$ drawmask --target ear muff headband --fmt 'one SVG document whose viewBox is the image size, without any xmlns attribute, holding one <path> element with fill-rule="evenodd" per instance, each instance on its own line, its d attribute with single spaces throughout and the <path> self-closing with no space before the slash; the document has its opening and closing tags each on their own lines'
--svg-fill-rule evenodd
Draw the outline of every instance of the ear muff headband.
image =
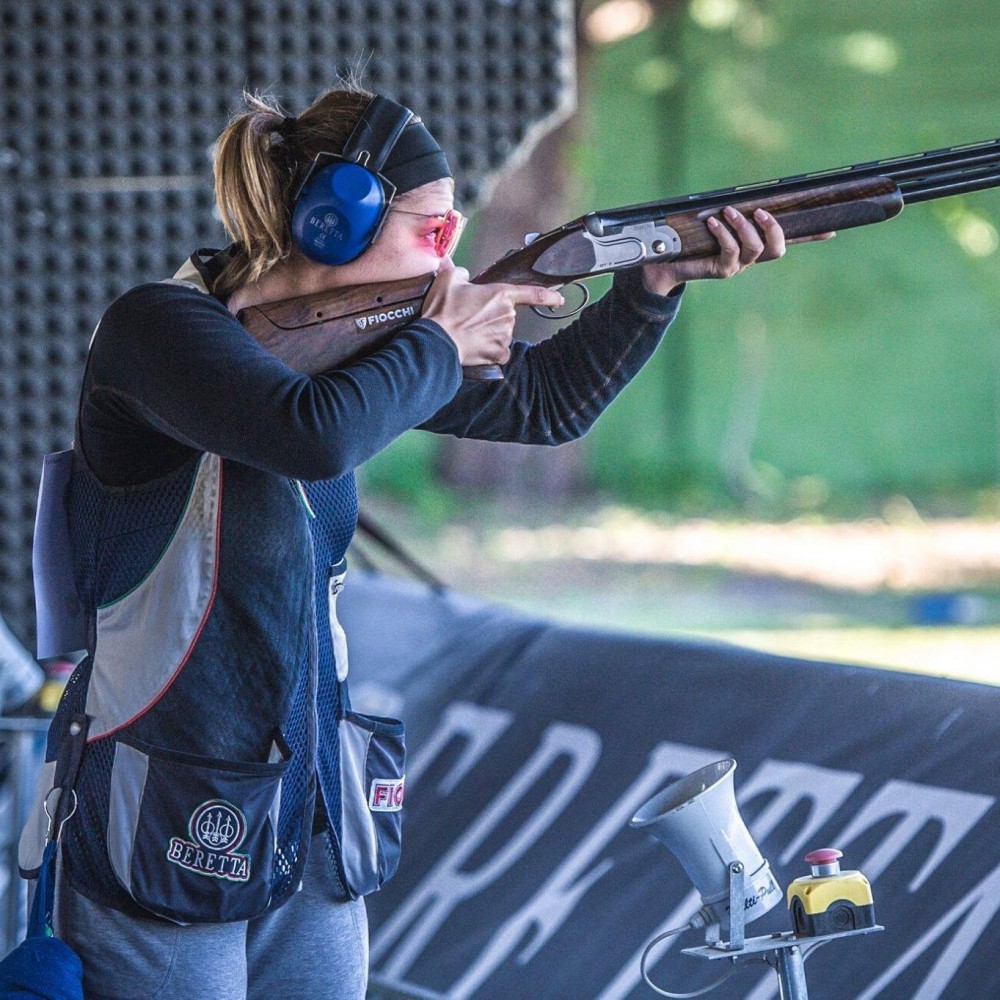
<svg viewBox="0 0 1000 1000">
<path fill-rule="evenodd" d="M 351 134 L 341 154 L 347 159 L 357 161 L 363 153 L 367 167 L 375 173 L 381 172 L 403 130 L 416 116 L 407 108 L 385 97 L 375 96 L 366 108 Z"/>
<path fill-rule="evenodd" d="M 377 237 L 397 189 L 381 172 L 402 132 L 416 117 L 408 109 L 384 97 L 376 95 L 365 109 L 341 153 L 319 153 L 294 198 L 291 222 L 292 238 L 303 254 L 317 263 L 332 265 L 348 263 L 361 255 Z"/>
</svg>

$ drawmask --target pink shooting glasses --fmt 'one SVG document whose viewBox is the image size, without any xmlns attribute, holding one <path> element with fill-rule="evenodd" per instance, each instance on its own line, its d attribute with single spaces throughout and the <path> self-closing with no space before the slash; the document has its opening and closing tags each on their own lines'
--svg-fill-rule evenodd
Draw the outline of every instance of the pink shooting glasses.
<svg viewBox="0 0 1000 1000">
<path fill-rule="evenodd" d="M 443 214 L 409 212 L 398 208 L 392 208 L 396 213 L 435 220 L 437 224 L 434 229 L 434 250 L 439 259 L 451 255 L 457 246 L 468 220 L 458 211 L 452 208 Z"/>
</svg>

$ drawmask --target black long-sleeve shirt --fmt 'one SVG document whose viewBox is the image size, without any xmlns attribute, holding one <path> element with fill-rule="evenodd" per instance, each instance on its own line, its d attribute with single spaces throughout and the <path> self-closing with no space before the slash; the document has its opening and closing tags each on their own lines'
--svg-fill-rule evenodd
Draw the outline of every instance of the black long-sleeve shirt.
<svg viewBox="0 0 1000 1000">
<path fill-rule="evenodd" d="M 95 477 L 112 490 L 157 480 L 203 451 L 297 481 L 308 514 L 313 543 L 320 729 L 317 759 L 322 799 L 330 816 L 339 815 L 339 752 L 335 724 L 341 702 L 326 594 L 331 574 L 338 569 L 356 526 L 357 500 L 354 470 L 411 427 L 481 439 L 557 444 L 581 436 L 652 354 L 677 310 L 681 296 L 660 297 L 645 290 L 637 270 L 618 275 L 610 292 L 566 329 L 538 345 L 515 342 L 503 382 L 463 382 L 457 348 L 439 324 L 421 318 L 405 327 L 386 346 L 344 367 L 311 377 L 294 371 L 260 347 L 219 300 L 189 285 L 167 282 L 140 285 L 114 301 L 101 320 L 91 350 L 81 398 L 78 446 Z M 286 566 L 283 573 L 309 572 L 307 567 Z"/>
<path fill-rule="evenodd" d="M 409 428 L 420 426 L 436 432 L 484 439 L 556 444 L 579 437 L 649 358 L 676 312 L 681 296 L 659 297 L 644 289 L 638 270 L 617 275 L 612 290 L 563 331 L 536 346 L 515 341 L 503 382 L 463 382 L 456 347 L 440 326 L 422 318 L 404 328 L 390 343 L 362 360 L 314 377 L 298 374 L 261 348 L 218 300 L 192 288 L 170 283 L 141 284 L 112 303 L 98 327 L 83 388 L 79 443 L 93 472 L 108 485 L 136 484 L 164 474 L 198 451 L 207 451 L 291 478 L 309 481 L 333 479 L 351 472 Z"/>
</svg>

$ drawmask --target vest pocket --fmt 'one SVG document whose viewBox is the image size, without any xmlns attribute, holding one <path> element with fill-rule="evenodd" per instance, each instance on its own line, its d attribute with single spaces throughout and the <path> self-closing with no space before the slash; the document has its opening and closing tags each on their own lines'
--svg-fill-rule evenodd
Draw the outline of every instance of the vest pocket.
<svg viewBox="0 0 1000 1000">
<path fill-rule="evenodd" d="M 402 829 L 402 809 L 404 794 L 405 744 L 403 722 L 347 711 L 339 723 L 341 782 L 341 814 L 339 828 L 338 858 L 341 878 L 349 898 L 354 899 L 377 890 L 395 873 L 400 857 Z"/>
<path fill-rule="evenodd" d="M 159 916 L 182 923 L 241 921 L 265 911 L 270 901 L 282 777 L 290 759 L 290 751 L 282 738 L 275 739 L 268 762 L 259 763 L 218 760 L 156 748 L 131 736 L 116 744 L 110 783 L 108 852 L 116 878 L 138 904 Z"/>
</svg>

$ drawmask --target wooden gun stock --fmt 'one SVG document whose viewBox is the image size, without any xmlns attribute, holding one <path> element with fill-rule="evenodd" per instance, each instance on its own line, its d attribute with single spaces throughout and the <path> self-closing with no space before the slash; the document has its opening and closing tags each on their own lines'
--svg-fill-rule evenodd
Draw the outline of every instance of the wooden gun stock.
<svg viewBox="0 0 1000 1000">
<path fill-rule="evenodd" d="M 263 348 L 297 371 L 313 375 L 336 368 L 366 355 L 386 344 L 400 327 L 418 317 L 433 277 L 429 275 L 376 286 L 353 286 L 247 307 L 238 312 L 237 319 Z"/>
<path fill-rule="evenodd" d="M 431 274 L 378 285 L 350 286 L 299 297 L 246 307 L 238 312 L 237 319 L 263 348 L 293 369 L 312 376 L 362 358 L 389 342 L 398 330 L 420 316 L 424 301 L 435 275 Z M 503 379 L 499 366 L 484 365 L 463 368 L 463 377 L 482 380 Z"/>
</svg>

